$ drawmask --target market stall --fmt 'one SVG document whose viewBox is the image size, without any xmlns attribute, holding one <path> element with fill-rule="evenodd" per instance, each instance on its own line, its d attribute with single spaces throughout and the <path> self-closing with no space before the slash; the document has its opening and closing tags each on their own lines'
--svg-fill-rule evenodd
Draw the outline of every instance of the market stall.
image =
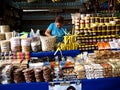
<svg viewBox="0 0 120 90">
<path fill-rule="evenodd" d="M 35 29 L 33 28 L 29 29 L 28 28 L 29 32 L 21 32 L 13 31 L 9 25 L 0 25 L 0 90 L 10 90 L 14 89 L 18 90 L 23 89 L 23 90 L 28 89 L 32 90 L 34 89 L 39 90 L 37 89 L 46 90 L 90 90 L 88 89 L 95 90 L 118 90 L 120 89 L 119 85 L 120 81 L 120 35 L 119 37 L 120 29 L 120 19 L 115 15 L 115 11 L 113 16 L 110 11 L 110 5 L 108 5 L 108 14 L 98 13 L 99 7 L 96 6 L 90 7 L 93 2 L 87 0 L 84 4 L 86 9 L 85 11 L 89 14 L 77 13 L 70 13 L 70 16 L 64 15 L 66 19 L 69 19 L 72 27 L 69 28 L 72 30 L 67 31 L 66 27 L 64 27 L 64 19 L 61 15 L 56 17 L 55 22 L 50 24 L 45 32 L 46 36 L 42 35 L 40 28 Z M 52 15 L 48 16 L 53 20 L 54 15 L 52 14 L 59 11 L 62 16 L 61 12 L 62 13 L 67 11 L 65 10 L 71 9 L 70 5 L 73 4 L 73 11 L 81 5 L 80 1 L 74 0 L 69 2 L 62 0 L 57 1 L 53 0 L 48 3 L 48 7 L 53 8 L 54 5 L 59 9 L 59 5 L 61 6 L 62 10 L 55 10 L 41 11 L 45 14 L 49 12 Z M 28 8 L 27 5 L 35 8 L 39 7 L 46 8 L 41 6 L 47 3 L 43 0 L 40 5 L 31 2 L 11 2 L 12 6 L 18 3 L 18 8 L 20 9 L 22 8 L 25 15 L 27 14 L 25 9 Z M 90 13 L 88 12 L 95 9 L 95 13 Z M 23 15 L 23 19 L 29 20 L 29 18 L 27 18 Z M 40 21 L 43 20 L 44 22 L 44 14 L 42 19 L 40 16 Z M 99 6 L 100 2 L 99 4 L 97 0 L 94 2 Z M 112 2 L 108 2 L 108 4 L 114 5 Z M 49 20 L 48 18 L 43 24 Z M 31 16 L 31 19 L 36 18 Z M 23 3 L 25 6 L 21 7 Z M 33 15 L 37 14 L 32 12 Z M 66 5 L 61 5 L 64 3 Z M 40 11 L 35 11 L 38 12 Z"/>
</svg>

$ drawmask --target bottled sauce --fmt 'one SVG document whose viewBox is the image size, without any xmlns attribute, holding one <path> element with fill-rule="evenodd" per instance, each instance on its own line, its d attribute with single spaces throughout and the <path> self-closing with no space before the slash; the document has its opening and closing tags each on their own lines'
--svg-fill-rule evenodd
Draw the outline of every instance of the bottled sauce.
<svg viewBox="0 0 120 90">
<path fill-rule="evenodd" d="M 85 26 L 85 21 L 84 20 L 80 20 L 80 28 L 84 28 Z"/>
<path fill-rule="evenodd" d="M 57 55 L 55 58 L 55 62 L 54 71 L 56 79 L 59 80 L 59 73 L 60 69 L 59 64 L 59 59 Z"/>
</svg>

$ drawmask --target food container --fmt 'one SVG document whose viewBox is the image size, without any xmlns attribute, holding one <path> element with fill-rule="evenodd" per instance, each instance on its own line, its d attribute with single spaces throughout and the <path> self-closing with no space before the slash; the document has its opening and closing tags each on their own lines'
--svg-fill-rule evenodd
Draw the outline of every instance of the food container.
<svg viewBox="0 0 120 90">
<path fill-rule="evenodd" d="M 102 31 L 102 25 L 99 25 L 98 28 L 98 30 Z"/>
<path fill-rule="evenodd" d="M 84 28 L 85 26 L 85 21 L 84 20 L 80 20 L 80 28 Z"/>
<path fill-rule="evenodd" d="M 80 26 L 79 28 L 79 25 L 75 25 L 75 30 L 79 30 Z"/>
<path fill-rule="evenodd" d="M 21 40 L 22 52 L 30 52 L 30 46 L 31 40 L 27 38 L 28 39 L 23 39 Z"/>
<path fill-rule="evenodd" d="M 85 20 L 85 27 L 88 28 L 90 27 L 90 23 L 89 20 Z"/>
<path fill-rule="evenodd" d="M 10 40 L 12 37 L 12 32 L 6 32 L 5 34 L 6 40 Z"/>
<path fill-rule="evenodd" d="M 107 24 L 107 30 L 111 30 L 111 24 Z"/>
<path fill-rule="evenodd" d="M 109 18 L 107 17 L 104 18 L 104 23 L 109 23 Z"/>
<path fill-rule="evenodd" d="M 49 51 L 54 50 L 56 41 L 56 37 L 54 36 L 47 37 L 45 36 L 40 36 L 40 37 L 42 44 L 42 51 Z"/>
<path fill-rule="evenodd" d="M 101 23 L 100 22 L 100 17 L 95 17 L 95 22 Z"/>
<path fill-rule="evenodd" d="M 107 26 L 105 25 L 103 25 L 102 28 L 102 30 L 107 30 Z"/>
<path fill-rule="evenodd" d="M 31 43 L 31 48 L 33 52 L 37 52 L 41 50 L 41 46 L 40 39 L 39 37 L 33 37 Z"/>
<path fill-rule="evenodd" d="M 115 19 L 116 24 L 120 24 L 120 19 Z"/>
<path fill-rule="evenodd" d="M 10 50 L 10 41 L 6 40 L 2 41 L 1 42 L 1 52 L 9 52 Z"/>
<path fill-rule="evenodd" d="M 101 17 L 100 19 L 100 23 L 104 23 L 104 18 Z"/>
<path fill-rule="evenodd" d="M 21 50 L 21 41 L 19 37 L 13 37 L 10 39 L 11 45 L 11 50 L 15 52 L 20 52 Z"/>
<path fill-rule="evenodd" d="M 5 40 L 5 34 L 4 33 L 0 33 L 0 40 Z"/>
<path fill-rule="evenodd" d="M 91 23 L 95 23 L 95 17 L 91 17 L 90 20 Z"/>
<path fill-rule="evenodd" d="M 113 21 L 113 17 L 109 17 L 109 21 Z"/>
<path fill-rule="evenodd" d="M 120 25 L 118 23 L 116 26 L 117 31 L 119 28 L 120 30 Z"/>
<path fill-rule="evenodd" d="M 0 25 L 0 29 L 1 33 L 10 32 L 10 28 L 9 25 Z"/>
<path fill-rule="evenodd" d="M 118 18 L 117 17 L 113 17 L 113 21 L 116 21 L 114 20 Z"/>
</svg>

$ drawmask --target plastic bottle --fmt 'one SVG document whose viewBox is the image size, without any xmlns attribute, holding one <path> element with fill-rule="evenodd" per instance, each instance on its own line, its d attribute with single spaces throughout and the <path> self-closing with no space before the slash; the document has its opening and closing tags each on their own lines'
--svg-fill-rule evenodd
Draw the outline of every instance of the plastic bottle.
<svg viewBox="0 0 120 90">
<path fill-rule="evenodd" d="M 55 58 L 55 62 L 54 71 L 56 79 L 59 80 L 59 73 L 60 69 L 59 64 L 59 59 L 57 55 Z"/>
</svg>

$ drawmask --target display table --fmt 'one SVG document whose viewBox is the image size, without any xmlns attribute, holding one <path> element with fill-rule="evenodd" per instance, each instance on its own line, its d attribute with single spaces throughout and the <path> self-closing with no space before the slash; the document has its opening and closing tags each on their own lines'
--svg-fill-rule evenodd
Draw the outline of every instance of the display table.
<svg viewBox="0 0 120 90">
<path fill-rule="evenodd" d="M 95 79 L 87 80 L 85 79 L 81 80 L 82 86 L 82 90 L 120 90 L 120 77 L 115 77 L 117 78 L 106 78 L 102 79 L 104 78 L 100 79 Z M 44 83 L 46 82 L 42 83 L 26 83 L 16 84 L 12 84 L 0 85 L 0 90 L 48 90 L 48 83 Z"/>
<path fill-rule="evenodd" d="M 106 78 L 96 79 L 86 80 L 82 80 L 82 90 L 120 90 L 120 77 L 117 77 L 113 78 Z"/>
<path fill-rule="evenodd" d="M 30 55 L 30 57 L 47 57 L 45 56 L 50 57 L 54 56 L 55 51 L 52 51 L 48 52 L 32 52 Z M 70 56 L 74 57 L 79 54 L 80 54 L 80 50 L 70 50 L 68 51 L 62 51 L 62 55 L 65 56 Z M 61 55 L 59 51 L 55 54 L 59 56 Z"/>
<path fill-rule="evenodd" d="M 12 84 L 8 84 L 2 85 L 1 83 L 0 87 L 0 90 L 48 90 L 48 83 L 44 83 L 46 82 L 42 83 L 26 83 Z"/>
<path fill-rule="evenodd" d="M 120 90 L 120 77 L 114 77 L 110 78 L 106 78 L 92 79 L 84 79 L 80 80 L 81 82 L 81 84 L 82 90 Z M 0 90 L 49 90 L 49 83 L 45 82 L 39 83 L 35 82 L 33 83 L 27 83 L 11 84 L 6 84 L 4 85 L 0 84 Z M 36 53 L 34 52 L 30 54 L 32 58 L 33 57 L 43 57 L 47 56 L 49 57 L 54 56 L 54 53 L 56 52 L 52 51 L 50 52 L 41 52 L 37 53 L 36 51 Z M 62 51 L 63 56 L 70 56 L 74 57 L 82 52 L 79 50 L 72 50 L 70 51 Z M 61 55 L 59 51 L 56 55 L 59 55 L 57 56 Z M 77 90 L 81 90 L 81 88 L 79 89 L 75 89 Z"/>
</svg>

